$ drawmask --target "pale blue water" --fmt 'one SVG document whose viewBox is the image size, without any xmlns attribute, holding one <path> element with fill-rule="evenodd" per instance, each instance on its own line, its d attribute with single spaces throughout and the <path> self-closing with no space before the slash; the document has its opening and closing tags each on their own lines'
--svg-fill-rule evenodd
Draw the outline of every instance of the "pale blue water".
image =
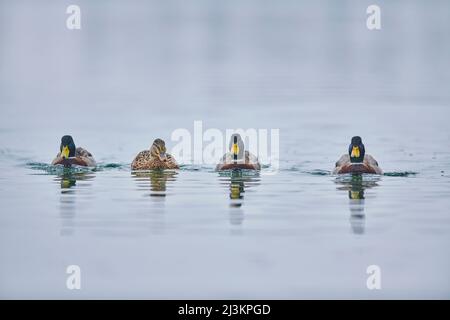
<svg viewBox="0 0 450 320">
<path fill-rule="evenodd" d="M 131 1 L 127 6 L 118 1 L 79 1 L 82 11 L 82 30 L 70 31 L 65 28 L 65 8 L 70 2 L 0 2 L 0 204 L 0 297 L 6 298 L 449 298 L 450 294 L 450 134 L 449 129 L 450 31 L 447 24 L 448 2 L 382 1 L 382 31 L 369 32 L 365 26 L 366 1 L 225 1 L 204 1 Z M 128 167 L 136 153 L 149 147 L 156 136 L 165 139 L 169 149 L 176 144 L 169 137 L 176 128 L 193 129 L 193 121 L 202 119 L 204 128 L 280 128 L 280 172 L 268 176 L 271 167 L 264 167 L 260 174 L 218 175 L 212 165 L 185 165 L 178 171 L 133 174 Z M 386 175 L 357 178 L 331 176 L 335 161 L 345 152 L 352 135 L 362 135 L 368 153 L 376 157 Z M 92 152 L 100 165 L 94 170 L 65 170 L 49 166 L 63 134 L 72 134 L 76 143 Z M 73 264 L 81 266 L 82 290 L 67 290 L 65 267 Z M 367 266 L 380 265 L 382 290 L 367 290 Z"/>
</svg>

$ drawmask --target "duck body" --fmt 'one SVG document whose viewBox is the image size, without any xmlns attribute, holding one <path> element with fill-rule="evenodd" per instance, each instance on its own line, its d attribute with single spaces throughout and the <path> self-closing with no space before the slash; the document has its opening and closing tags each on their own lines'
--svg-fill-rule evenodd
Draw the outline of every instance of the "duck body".
<svg viewBox="0 0 450 320">
<path fill-rule="evenodd" d="M 376 174 L 381 175 L 382 171 L 374 157 L 370 155 L 365 153 L 365 147 L 360 136 L 356 136 L 352 138 L 352 139 L 350 144 L 348 148 L 348 154 L 343 155 L 335 164 L 334 174 L 346 174 L 350 173 L 359 174 L 367 173 L 368 174 Z"/>
<path fill-rule="evenodd" d="M 61 140 L 60 151 L 53 160 L 51 165 L 62 165 L 66 167 L 70 167 L 74 165 L 89 167 L 96 167 L 96 162 L 93 156 L 90 152 L 85 149 L 80 147 L 76 147 L 71 136 L 63 136 Z"/>
<path fill-rule="evenodd" d="M 76 147 L 75 157 L 66 158 L 61 156 L 61 152 L 57 154 L 57 155 L 53 161 L 52 160 L 52 165 L 55 165 L 60 164 L 69 167 L 73 165 L 76 165 L 90 167 L 94 167 L 96 166 L 96 162 L 91 153 L 85 149 L 84 149 L 80 147 Z"/>
<path fill-rule="evenodd" d="M 235 161 L 234 156 L 231 152 L 227 152 L 222 158 L 216 167 L 216 171 L 228 170 L 239 169 L 256 170 L 260 170 L 261 166 L 259 162 L 257 157 L 248 151 L 245 151 L 244 155 L 245 157 L 243 161 Z"/>
<path fill-rule="evenodd" d="M 133 161 L 131 165 L 132 170 L 141 170 L 164 169 L 180 169 L 174 158 L 170 154 L 166 154 L 166 159 L 165 161 L 151 155 L 151 150 L 145 150 L 140 152 L 139 152 Z"/>
<path fill-rule="evenodd" d="M 362 163 L 351 163 L 349 155 L 344 155 L 336 162 L 336 166 L 334 170 L 333 174 L 346 174 L 350 173 L 361 174 L 365 173 L 368 174 L 376 174 L 381 175 L 383 170 L 378 166 L 378 162 L 370 155 L 365 155 Z"/>
<path fill-rule="evenodd" d="M 229 152 L 225 153 L 219 162 L 216 167 L 216 171 L 228 170 L 239 169 L 256 170 L 260 170 L 261 166 L 259 162 L 257 157 L 245 149 L 244 142 L 239 134 L 235 133 L 231 137 L 229 145 Z"/>
<path fill-rule="evenodd" d="M 165 142 L 161 139 L 155 139 L 150 149 L 139 152 L 137 156 L 134 159 L 131 165 L 131 170 L 142 170 L 165 169 L 180 169 L 174 157 L 166 152 Z"/>
</svg>

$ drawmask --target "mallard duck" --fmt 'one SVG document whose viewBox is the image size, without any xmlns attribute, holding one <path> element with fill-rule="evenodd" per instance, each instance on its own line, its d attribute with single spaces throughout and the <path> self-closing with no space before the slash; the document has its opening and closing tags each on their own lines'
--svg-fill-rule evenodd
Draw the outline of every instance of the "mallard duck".
<svg viewBox="0 0 450 320">
<path fill-rule="evenodd" d="M 357 173 L 382 174 L 382 171 L 377 162 L 371 155 L 365 154 L 365 148 L 360 136 L 353 137 L 349 146 L 348 154 L 344 155 L 336 162 L 336 166 L 333 173 L 336 174 Z"/>
<path fill-rule="evenodd" d="M 96 167 L 96 162 L 91 153 L 84 149 L 80 147 L 76 147 L 73 139 L 70 135 L 66 135 L 61 138 L 60 151 L 52 162 L 52 165 L 62 165 L 66 167 L 70 167 L 73 165 L 92 167 Z"/>
<path fill-rule="evenodd" d="M 132 170 L 140 170 L 163 169 L 180 169 L 174 157 L 167 153 L 166 152 L 165 142 L 161 139 L 155 139 L 150 149 L 142 151 L 136 156 L 131 165 Z"/>
<path fill-rule="evenodd" d="M 239 134 L 233 134 L 230 139 L 229 148 L 230 152 L 225 153 L 219 163 L 216 167 L 216 171 L 235 169 L 241 169 L 260 170 L 261 166 L 258 160 L 258 158 L 247 150 L 245 150 L 244 142 Z"/>
</svg>

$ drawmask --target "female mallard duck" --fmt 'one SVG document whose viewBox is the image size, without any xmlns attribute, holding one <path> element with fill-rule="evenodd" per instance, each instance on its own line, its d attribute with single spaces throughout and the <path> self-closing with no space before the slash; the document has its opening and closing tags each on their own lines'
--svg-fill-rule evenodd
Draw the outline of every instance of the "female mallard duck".
<svg viewBox="0 0 450 320">
<path fill-rule="evenodd" d="M 245 149 L 243 140 L 239 134 L 232 134 L 229 145 L 230 152 L 225 153 L 219 163 L 216 167 L 216 171 L 235 169 L 241 169 L 260 170 L 261 166 L 259 162 L 257 157 Z"/>
<path fill-rule="evenodd" d="M 382 169 L 378 166 L 378 162 L 371 156 L 365 153 L 365 148 L 360 136 L 353 137 L 349 146 L 348 154 L 341 157 L 336 163 L 334 174 L 357 173 L 382 174 Z"/>
<path fill-rule="evenodd" d="M 173 156 L 172 156 L 166 152 L 165 142 L 161 139 L 155 139 L 150 149 L 142 151 L 136 156 L 131 165 L 132 170 L 140 170 L 163 169 L 179 169 L 179 167 Z"/>
<path fill-rule="evenodd" d="M 80 147 L 77 148 L 74 143 L 73 139 L 70 135 L 66 135 L 62 137 L 60 147 L 60 151 L 52 162 L 52 165 L 62 165 L 66 167 L 70 167 L 73 165 L 92 167 L 96 167 L 96 162 L 91 153 L 84 149 Z"/>
</svg>

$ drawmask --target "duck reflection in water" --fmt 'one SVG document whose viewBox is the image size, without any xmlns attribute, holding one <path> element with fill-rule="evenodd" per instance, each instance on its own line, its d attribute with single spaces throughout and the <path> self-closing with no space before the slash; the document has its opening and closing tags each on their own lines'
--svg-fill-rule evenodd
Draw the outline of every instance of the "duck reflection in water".
<svg viewBox="0 0 450 320">
<path fill-rule="evenodd" d="M 55 177 L 54 181 L 59 184 L 61 189 L 60 204 L 60 217 L 62 223 L 60 233 L 62 236 L 73 235 L 75 228 L 74 220 L 77 212 L 77 203 L 78 193 L 80 193 L 80 187 L 91 186 L 90 181 L 94 179 L 95 176 L 92 171 L 83 171 L 81 172 L 75 171 L 71 168 L 64 168 L 62 172 Z"/>
<path fill-rule="evenodd" d="M 91 171 L 83 172 L 76 172 L 74 171 L 70 168 L 64 168 L 62 172 L 55 177 L 54 181 L 60 184 L 61 190 L 62 193 L 69 192 L 74 192 L 75 189 L 69 190 L 70 189 L 76 186 L 78 180 L 79 181 L 87 181 L 92 180 L 95 176 Z"/>
<path fill-rule="evenodd" d="M 360 174 L 352 174 L 352 175 L 344 177 L 341 179 L 337 179 L 336 183 L 342 185 L 337 189 L 341 190 L 348 191 L 349 204 L 350 216 L 350 223 L 352 230 L 353 234 L 364 234 L 365 230 L 365 190 L 374 187 L 378 186 L 377 181 L 379 181 L 379 177 L 375 177 L 371 176 L 364 180 L 364 175 Z"/>
<path fill-rule="evenodd" d="M 177 171 L 166 169 L 152 169 L 154 170 L 138 171 L 133 171 L 132 175 L 136 182 L 139 191 L 144 192 L 144 203 L 136 204 L 137 206 L 135 212 L 141 221 L 145 221 L 145 225 L 152 234 L 163 234 L 166 229 L 166 222 L 165 218 L 166 212 L 166 196 L 170 193 L 171 185 L 176 181 L 178 173 Z M 151 202 L 147 201 L 150 196 Z"/>
<path fill-rule="evenodd" d="M 173 183 L 176 179 L 178 172 L 172 170 L 156 169 L 155 170 L 141 171 L 135 171 L 131 173 L 136 179 L 139 189 L 145 189 L 150 190 L 150 197 L 166 197 L 167 193 L 167 184 Z"/>
<path fill-rule="evenodd" d="M 229 195 L 230 201 L 230 214 L 229 218 L 232 225 L 241 225 L 244 220 L 244 212 L 242 207 L 244 203 L 244 197 L 245 189 L 258 185 L 260 180 L 258 171 L 250 170 L 235 169 L 233 170 L 223 171 L 219 173 L 219 176 L 222 184 L 228 186 Z"/>
</svg>

